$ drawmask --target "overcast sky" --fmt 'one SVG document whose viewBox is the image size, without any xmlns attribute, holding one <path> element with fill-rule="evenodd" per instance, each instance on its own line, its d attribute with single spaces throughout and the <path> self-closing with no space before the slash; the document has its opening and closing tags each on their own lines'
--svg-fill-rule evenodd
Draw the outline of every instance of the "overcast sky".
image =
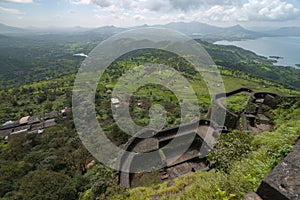
<svg viewBox="0 0 300 200">
<path fill-rule="evenodd" d="M 248 27 L 263 27 L 263 28 L 283 26 L 300 26 L 300 0 L 0 0 L 0 22 L 8 25 L 24 27 L 32 26 L 39 27 L 70 27 L 74 26 L 91 27 L 96 27 L 110 25 L 125 27 L 147 24 L 162 24 L 181 21 L 187 22 L 192 21 L 197 21 L 215 25 L 224 26 L 239 24 Z"/>
</svg>

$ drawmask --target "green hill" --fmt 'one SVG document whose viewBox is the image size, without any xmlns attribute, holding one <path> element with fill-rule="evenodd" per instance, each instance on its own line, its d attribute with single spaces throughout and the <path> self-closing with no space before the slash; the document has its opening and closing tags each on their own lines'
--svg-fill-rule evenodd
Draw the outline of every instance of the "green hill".
<svg viewBox="0 0 300 200">
<path fill-rule="evenodd" d="M 270 114 L 276 126 L 274 131 L 256 136 L 245 143 L 252 148 L 245 157 L 232 161 L 231 167 L 225 172 L 214 169 L 206 173 L 200 172 L 179 178 L 171 182 L 128 190 L 115 184 L 113 171 L 96 162 L 82 144 L 76 132 L 71 112 L 64 118 L 56 119 L 57 125 L 50 128 L 46 128 L 44 134 L 23 134 L 10 137 L 7 144 L 2 137 L 0 143 L 0 199 L 6 200 L 11 199 L 79 199 L 83 200 L 106 199 L 150 199 L 154 198 L 169 199 L 232 199 L 242 197 L 248 190 L 256 188 L 260 181 L 288 151 L 299 134 L 299 106 L 288 102 Z M 86 38 L 84 36 L 48 35 L 31 37 L 0 37 L 1 60 L 0 77 L 2 88 L 0 92 L 0 118 L 1 124 L 9 120 L 17 120 L 24 116 L 31 115 L 37 115 L 59 109 L 66 106 L 70 107 L 75 74 L 83 59 L 72 55 L 81 52 L 88 53 L 96 46 L 100 38 L 93 36 Z M 242 87 L 250 88 L 256 91 L 266 91 L 289 95 L 299 95 L 299 71 L 289 68 L 275 68 L 269 60 L 239 48 L 215 45 L 199 41 L 212 56 L 220 71 L 227 91 Z M 178 56 L 161 51 L 148 50 L 133 52 L 112 63 L 99 83 L 95 97 L 96 103 L 97 118 L 108 136 L 116 145 L 124 145 L 130 137 L 119 129 L 113 118 L 111 110 L 111 95 L 108 91 L 113 88 L 122 74 L 141 65 L 150 61 L 169 65 L 178 71 L 189 80 L 197 95 L 200 109 L 202 113 L 206 113 L 209 108 L 211 100 L 204 79 L 199 75 L 194 75 L 195 70 L 184 60 Z M 137 124 L 144 125 L 149 124 L 149 109 L 151 104 L 159 104 L 166 108 L 166 124 L 164 128 L 175 127 L 180 121 L 179 99 L 163 86 L 148 85 L 140 88 L 134 93 L 131 99 L 130 115 Z M 226 105 L 234 111 L 238 112 L 245 100 L 241 95 L 228 101 Z M 228 138 L 242 137 L 244 135 L 231 132 Z M 224 143 L 228 143 L 224 137 Z"/>
<path fill-rule="evenodd" d="M 110 35 L 90 32 L 83 32 L 85 33 L 71 34 L 29 35 L 16 37 L 8 36 L 0 36 L 0 88 L 28 83 L 60 77 L 67 74 L 75 74 L 79 68 L 83 58 L 75 57 L 73 55 L 79 53 L 83 53 L 88 54 L 101 41 Z M 241 71 L 245 73 L 285 85 L 287 87 L 300 88 L 300 84 L 299 80 L 300 74 L 300 70 L 289 67 L 280 67 L 272 65 L 272 61 L 248 51 L 232 46 L 227 47 L 220 45 L 215 45 L 210 43 L 199 41 L 213 59 L 217 65 L 230 69 Z"/>
</svg>

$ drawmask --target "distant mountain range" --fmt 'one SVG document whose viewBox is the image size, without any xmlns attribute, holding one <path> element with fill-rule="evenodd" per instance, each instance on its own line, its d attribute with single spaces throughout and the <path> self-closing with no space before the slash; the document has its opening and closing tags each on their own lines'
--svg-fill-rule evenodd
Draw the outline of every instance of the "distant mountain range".
<svg viewBox="0 0 300 200">
<path fill-rule="evenodd" d="M 150 27 L 156 27 L 172 29 L 181 32 L 190 36 L 197 39 L 202 39 L 207 41 L 228 40 L 256 39 L 262 37 L 285 36 L 300 36 L 300 27 L 287 27 L 265 32 L 259 32 L 248 30 L 239 25 L 228 27 L 219 27 L 206 24 L 198 22 L 191 22 L 187 23 L 183 22 L 175 22 L 162 25 L 156 25 L 150 26 L 146 25 L 142 26 L 132 27 L 133 28 Z M 40 34 L 77 34 L 84 35 L 99 34 L 109 36 L 132 28 L 130 28 L 123 28 L 112 26 L 107 26 L 96 28 L 85 28 L 81 27 L 65 28 L 24 28 L 19 28 L 0 24 L 0 34 L 3 35 Z"/>
<path fill-rule="evenodd" d="M 36 34 L 40 34 L 38 35 L 45 34 L 51 34 L 70 33 L 80 33 L 92 30 L 92 28 L 75 27 L 67 28 L 39 28 L 35 27 L 23 28 L 14 27 L 3 24 L 0 23 L 0 34 L 5 35 L 13 35 L 13 36 L 17 35 Z"/>
<path fill-rule="evenodd" d="M 300 36 L 300 27 L 284 27 L 282 28 L 281 28 L 274 30 L 266 32 L 265 33 L 265 34 L 273 36 Z"/>
<path fill-rule="evenodd" d="M 14 27 L 5 25 L 6 24 L 0 24 L 0 34 L 4 35 L 19 34 L 23 34 L 28 32 L 28 30 L 26 29 Z"/>
<path fill-rule="evenodd" d="M 239 25 L 228 27 L 223 28 L 223 27 L 212 26 L 207 24 L 197 22 L 193 22 L 187 23 L 180 22 L 176 23 L 170 23 L 165 25 L 161 25 L 160 27 L 172 29 L 186 34 L 195 38 L 214 39 L 245 39 L 249 39 L 256 38 L 264 36 L 264 34 L 248 30 Z"/>
</svg>

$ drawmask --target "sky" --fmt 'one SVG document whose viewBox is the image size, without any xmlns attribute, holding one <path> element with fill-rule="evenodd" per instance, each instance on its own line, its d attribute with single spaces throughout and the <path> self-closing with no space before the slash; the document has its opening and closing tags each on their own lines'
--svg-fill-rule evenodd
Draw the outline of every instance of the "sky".
<svg viewBox="0 0 300 200">
<path fill-rule="evenodd" d="M 269 28 L 287 26 L 300 26 L 300 0 L 0 0 L 0 23 L 12 26 L 23 27 L 73 27 L 77 26 L 86 27 L 115 26 L 124 27 L 128 27 L 147 24 L 149 25 L 158 24 L 165 24 L 171 22 L 185 22 L 196 21 L 219 26 L 229 26 L 239 24 L 246 27 Z"/>
</svg>

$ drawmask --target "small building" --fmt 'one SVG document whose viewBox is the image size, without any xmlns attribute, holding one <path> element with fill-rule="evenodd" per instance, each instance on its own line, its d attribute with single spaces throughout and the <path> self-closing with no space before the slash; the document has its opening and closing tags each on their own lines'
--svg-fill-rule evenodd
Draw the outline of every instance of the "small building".
<svg viewBox="0 0 300 200">
<path fill-rule="evenodd" d="M 11 121 L 8 121 L 1 125 L 4 126 L 9 126 L 13 124 L 14 124 L 14 122 L 10 120 Z"/>
<path fill-rule="evenodd" d="M 89 56 L 83 53 L 77 53 L 72 55 L 75 57 L 82 57 L 87 58 Z"/>
<path fill-rule="evenodd" d="M 120 104 L 120 100 L 117 98 L 111 98 L 111 101 L 113 105 L 117 105 Z"/>
<path fill-rule="evenodd" d="M 2 130 L 7 129 L 13 129 L 15 127 L 19 126 L 19 120 L 15 121 L 9 121 L 4 124 L 6 125 L 1 127 Z"/>
<path fill-rule="evenodd" d="M 21 125 L 28 124 L 30 116 L 25 116 L 27 117 L 22 117 L 19 121 L 20 126 Z"/>
</svg>

